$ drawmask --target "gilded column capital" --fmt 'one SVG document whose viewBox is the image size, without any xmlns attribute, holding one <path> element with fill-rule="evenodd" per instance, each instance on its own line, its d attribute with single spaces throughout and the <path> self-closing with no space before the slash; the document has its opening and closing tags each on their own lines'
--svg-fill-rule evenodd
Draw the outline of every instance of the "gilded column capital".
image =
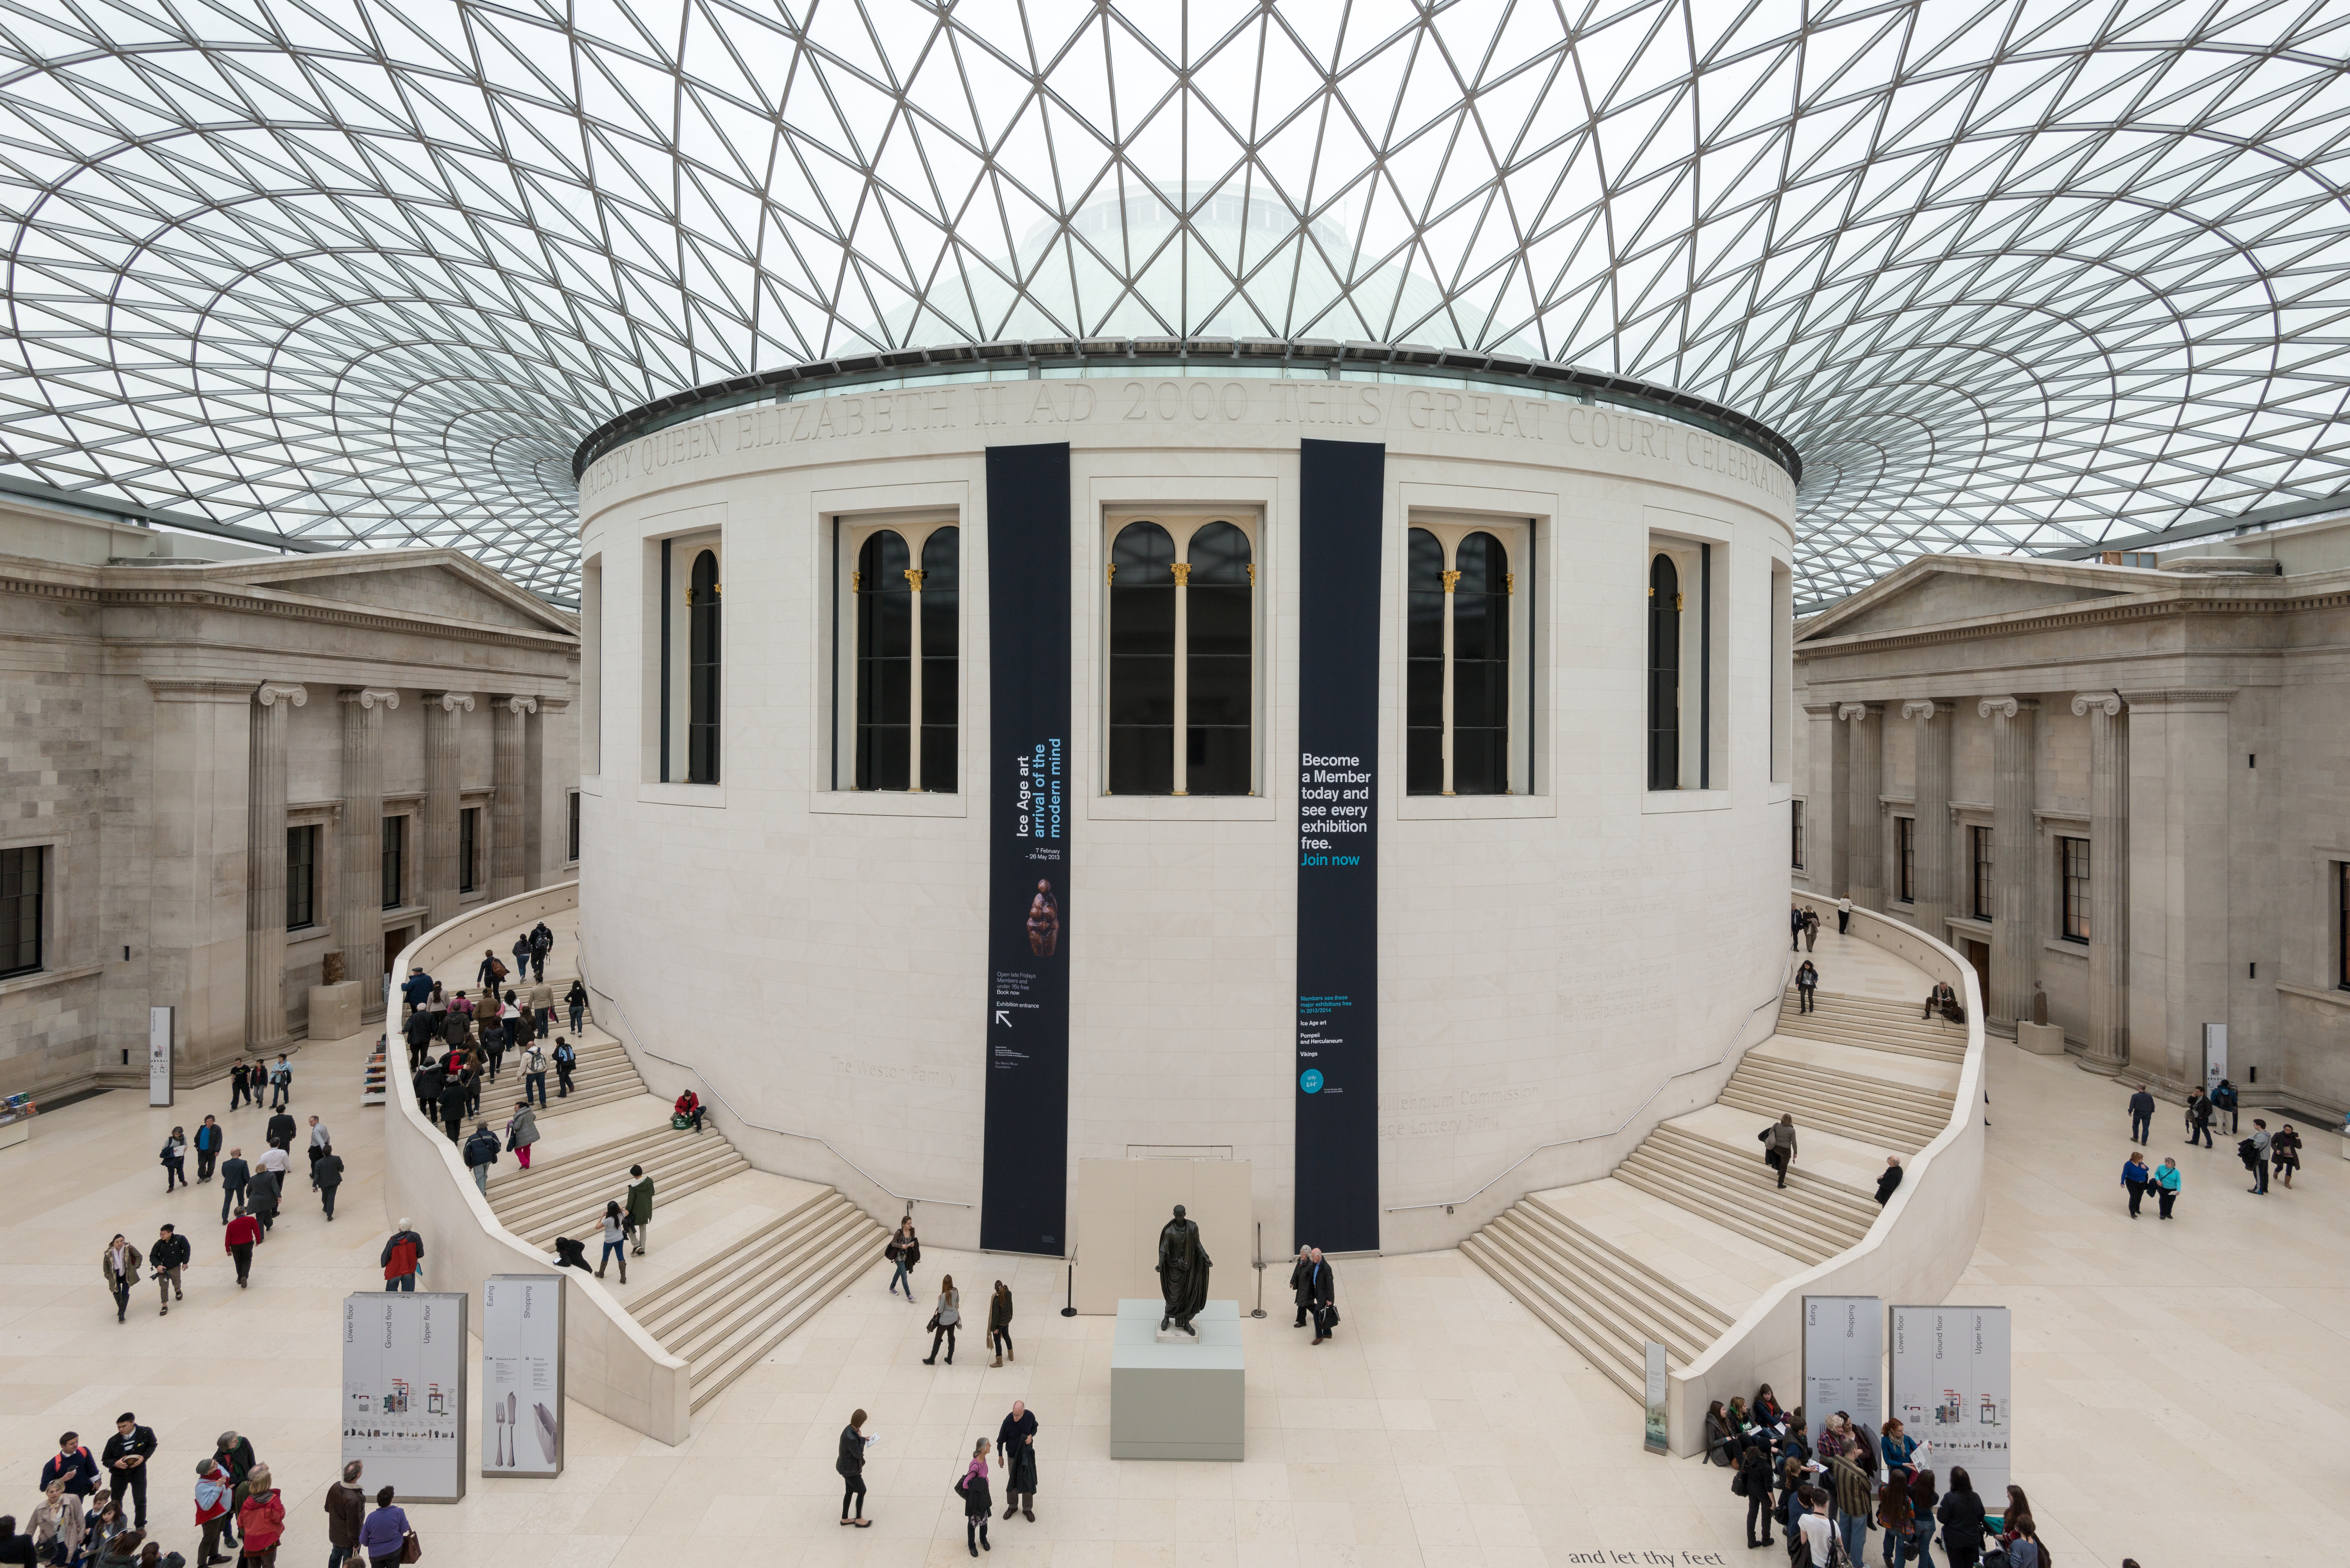
<svg viewBox="0 0 2350 1568">
<path fill-rule="evenodd" d="M 296 707 L 307 706 L 307 694 L 306 687 L 300 684 L 263 681 L 254 693 L 255 699 L 263 708 L 271 708 L 282 700 Z"/>
<path fill-rule="evenodd" d="M 396 690 L 368 688 L 345 688 L 338 691 L 338 701 L 355 705 L 364 710 L 371 710 L 380 705 L 389 710 L 396 710 L 399 705 L 399 694 Z"/>
<path fill-rule="evenodd" d="M 446 691 L 427 691 L 422 694 L 423 701 L 430 705 L 438 705 L 444 713 L 473 711 L 476 704 L 474 694 L 468 692 Z"/>
<path fill-rule="evenodd" d="M 2109 718 L 2116 716 L 2122 711 L 2125 705 L 2117 692 L 2106 691 L 2103 692 L 2086 692 L 2075 694 L 2071 701 L 2071 711 L 2075 716 L 2085 716 L 2094 709 Z"/>
</svg>

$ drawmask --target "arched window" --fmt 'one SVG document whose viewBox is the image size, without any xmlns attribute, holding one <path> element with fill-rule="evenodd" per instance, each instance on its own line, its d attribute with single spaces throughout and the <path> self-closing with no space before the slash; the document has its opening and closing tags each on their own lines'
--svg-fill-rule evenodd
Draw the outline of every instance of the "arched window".
<svg viewBox="0 0 2350 1568">
<path fill-rule="evenodd" d="M 1187 737 L 1184 772 L 1174 787 L 1189 794 L 1247 794 L 1252 789 L 1253 571 L 1252 545 L 1244 531 L 1229 522 L 1214 520 L 1192 532 L 1186 551 L 1189 571 L 1180 575 L 1178 628 L 1184 662 Z"/>
<path fill-rule="evenodd" d="M 1493 535 L 1477 531 L 1461 539 L 1455 549 L 1456 573 L 1452 594 L 1452 746 L 1451 792 L 1459 794 L 1504 794 L 1509 790 L 1509 579 L 1505 549 Z"/>
<path fill-rule="evenodd" d="M 1438 794 L 1443 792 L 1444 679 L 1446 658 L 1444 633 L 1443 546 L 1433 533 L 1415 527 L 1408 535 L 1407 588 L 1407 645 L 1406 788 L 1409 794 Z"/>
<path fill-rule="evenodd" d="M 918 615 L 920 659 L 918 674 L 920 722 L 918 773 L 923 791 L 952 794 L 957 788 L 959 676 L 959 528 L 950 526 L 934 529 L 921 545 L 921 567 L 914 604 Z"/>
<path fill-rule="evenodd" d="M 1156 522 L 1134 522 L 1119 531 L 1112 547 L 1109 583 L 1108 783 L 1111 794 L 1165 794 L 1174 792 L 1176 578 L 1172 536 Z"/>
<path fill-rule="evenodd" d="M 868 537 L 860 550 L 853 585 L 856 606 L 856 788 L 862 790 L 906 790 L 910 781 L 912 678 L 911 665 L 913 595 L 909 576 L 909 551 L 902 536 L 885 529 Z"/>
<path fill-rule="evenodd" d="M 1670 556 L 1660 553 L 1652 558 L 1648 592 L 1648 786 L 1650 790 L 1671 790 L 1679 788 L 1681 595 L 1679 575 Z"/>
<path fill-rule="evenodd" d="M 722 652 L 719 566 L 716 553 L 704 549 L 697 554 L 691 568 L 689 587 L 687 782 L 696 784 L 719 783 Z"/>
</svg>

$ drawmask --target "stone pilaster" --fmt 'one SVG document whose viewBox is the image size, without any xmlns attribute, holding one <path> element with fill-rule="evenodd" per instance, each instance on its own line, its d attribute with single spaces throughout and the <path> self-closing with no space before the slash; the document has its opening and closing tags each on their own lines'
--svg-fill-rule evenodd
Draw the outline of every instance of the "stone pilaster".
<svg viewBox="0 0 2350 1568">
<path fill-rule="evenodd" d="M 1836 717 L 1847 724 L 1847 808 L 1844 826 L 1848 837 L 1846 896 L 1857 906 L 1882 912 L 1886 905 L 1882 821 L 1882 705 L 1866 702 L 1839 704 Z"/>
<path fill-rule="evenodd" d="M 2036 800 L 2036 700 L 2008 695 L 1981 698 L 1977 713 L 1992 723 L 1992 765 L 1994 889 L 1989 1021 L 2011 1032 L 2018 1019 L 2030 1020 L 2039 945 Z"/>
<path fill-rule="evenodd" d="M 151 876 L 146 896 L 149 909 L 147 1003 L 176 1008 L 177 1076 L 183 1081 L 204 1074 L 244 1051 L 248 832 L 247 773 L 255 690 L 252 680 L 146 678 L 152 698 Z M 130 1039 L 132 1068 L 141 1082 L 146 1019 L 142 1012 Z"/>
<path fill-rule="evenodd" d="M 1901 715 L 1915 722 L 1914 923 L 1938 940 L 1949 940 L 1944 923 L 1950 911 L 1952 828 L 1949 811 L 1955 705 L 1926 699 L 1904 702 Z"/>
<path fill-rule="evenodd" d="M 562 805 L 565 782 L 549 778 L 546 753 L 556 736 L 550 732 L 569 705 L 568 698 L 536 698 L 537 720 L 526 732 L 524 761 L 525 794 L 523 834 L 525 847 L 526 889 L 536 889 L 554 880 L 553 869 L 564 863 L 563 840 L 568 824 Z"/>
<path fill-rule="evenodd" d="M 454 919 L 460 907 L 459 816 L 461 808 L 463 716 L 475 708 L 475 698 L 470 693 L 450 691 L 424 692 L 425 796 L 422 815 L 423 853 L 422 881 L 429 929 Z"/>
<path fill-rule="evenodd" d="M 2202 1024 L 2230 1023 L 2230 984 L 2237 973 L 2228 946 L 2230 921 L 2229 790 L 2236 756 L 2230 737 L 2230 690 L 2131 690 L 2118 693 L 2128 713 L 2126 858 L 2128 1045 L 2136 1068 L 2176 1085 L 2202 1081 Z"/>
<path fill-rule="evenodd" d="M 1838 856 L 1844 836 L 1838 822 L 1841 795 L 1839 785 L 1840 770 L 1834 703 L 1806 703 L 1804 708 L 1808 726 L 1809 776 L 1805 784 L 1805 863 L 1804 881 L 1823 897 L 1836 898 L 1843 885 Z"/>
<path fill-rule="evenodd" d="M 380 1020 L 384 1011 L 383 980 L 385 961 L 381 914 L 382 715 L 398 705 L 398 692 L 384 689 L 342 688 L 341 765 L 342 798 L 338 838 L 337 940 L 343 957 L 344 978 L 360 982 L 362 1021 Z"/>
<path fill-rule="evenodd" d="M 307 705 L 307 689 L 299 684 L 264 682 L 253 695 L 258 709 L 251 715 L 248 756 L 248 795 L 244 1043 L 247 1052 L 274 1054 L 283 1049 L 288 1038 L 285 996 L 286 888 L 287 724 L 291 708 Z"/>
<path fill-rule="evenodd" d="M 2071 704 L 2074 715 L 2088 717 L 2090 735 L 2091 864 L 2086 1067 L 2116 1072 L 2128 1061 L 2128 722 L 2121 698 L 2114 691 L 2075 694 Z"/>
<path fill-rule="evenodd" d="M 490 896 L 493 900 L 515 896 L 525 890 L 525 798 L 529 785 L 525 776 L 526 723 L 537 706 L 536 699 L 523 694 L 494 698 L 493 844 Z"/>
</svg>

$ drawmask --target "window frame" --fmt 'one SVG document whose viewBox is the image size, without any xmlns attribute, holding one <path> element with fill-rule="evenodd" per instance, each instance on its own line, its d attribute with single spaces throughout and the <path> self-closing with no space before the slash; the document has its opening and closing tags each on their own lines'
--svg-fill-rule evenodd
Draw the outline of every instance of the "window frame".
<svg viewBox="0 0 2350 1568">
<path fill-rule="evenodd" d="M 389 910 L 405 907 L 405 890 L 408 868 L 405 857 L 407 814 L 386 814 L 380 821 L 379 880 L 383 909 Z"/>
<path fill-rule="evenodd" d="M 1794 869 L 1807 869 L 1805 856 L 1805 800 L 1791 798 L 1791 867 Z"/>
<path fill-rule="evenodd" d="M 13 873 L 16 880 L 16 891 L 6 895 L 16 938 L 11 948 L 0 952 L 0 980 L 43 972 L 47 967 L 48 936 L 47 876 L 54 862 L 50 843 L 12 846 L 0 850 L 0 878 Z M 29 860 L 30 874 L 25 869 Z"/>
<path fill-rule="evenodd" d="M 2337 988 L 2350 992 L 2350 861 L 2334 863 L 2336 886 L 2336 915 Z"/>
<path fill-rule="evenodd" d="M 1100 796 L 1130 799 L 1239 799 L 1261 797 L 1263 792 L 1266 641 L 1266 559 L 1263 510 L 1259 503 L 1221 507 L 1185 504 L 1164 507 L 1123 504 L 1103 507 L 1100 547 L 1102 596 L 1098 634 L 1097 759 Z M 1153 524 L 1166 533 L 1172 549 L 1173 627 L 1169 644 L 1171 661 L 1171 706 L 1167 728 L 1170 749 L 1170 788 L 1166 791 L 1114 788 L 1112 718 L 1118 692 L 1112 641 L 1118 607 L 1115 557 L 1119 535 L 1135 524 Z M 1193 541 L 1205 530 L 1220 524 L 1238 530 L 1248 546 L 1247 756 L 1243 790 L 1196 792 L 1190 785 L 1191 730 L 1231 726 L 1195 726 L 1190 691 L 1194 657 L 1189 635 Z"/>
<path fill-rule="evenodd" d="M 904 511 L 837 514 L 831 517 L 833 591 L 831 788 L 836 792 L 869 795 L 960 794 L 964 782 L 968 612 L 963 602 L 972 567 L 971 539 L 959 508 L 929 506 Z M 867 608 L 862 584 L 862 557 L 868 541 L 884 533 L 895 534 L 906 547 L 909 590 L 906 787 L 865 786 L 859 759 L 860 732 L 867 727 L 858 642 Z M 931 572 L 929 547 L 934 536 L 950 529 L 956 534 L 955 598 L 952 663 L 953 720 L 951 725 L 924 722 L 930 696 L 924 677 L 937 675 L 925 662 L 945 664 L 947 658 L 924 652 L 925 588 L 920 579 Z M 925 745 L 925 731 L 951 731 L 951 764 L 941 774 Z"/>
<path fill-rule="evenodd" d="M 1539 794 L 1536 761 L 1542 739 L 1537 691 L 1538 581 L 1536 572 L 1544 519 L 1522 514 L 1476 514 L 1439 507 L 1409 507 L 1402 529 L 1403 552 L 1399 571 L 1404 633 L 1398 647 L 1403 795 L 1414 799 L 1493 798 Z M 1498 663 L 1503 691 L 1499 726 L 1504 736 L 1502 788 L 1461 792 L 1456 719 L 1461 688 L 1461 626 L 1457 594 L 1463 573 L 1461 546 L 1477 534 L 1492 537 L 1501 551 L 1503 586 L 1498 595 L 1506 621 L 1502 659 L 1479 662 Z M 1427 535 L 1438 545 L 1442 620 L 1439 635 L 1438 723 L 1419 722 L 1412 692 L 1411 597 L 1415 592 L 1412 563 L 1414 534 Z M 1410 752 L 1414 734 L 1436 730 L 1436 788 L 1414 788 Z"/>
<path fill-rule="evenodd" d="M 1897 815 L 1893 817 L 1896 901 L 1912 905 L 1916 904 L 1916 817 Z"/>
<path fill-rule="evenodd" d="M 480 877 L 482 805 L 466 806 L 460 805 L 457 840 L 457 877 L 460 896 L 482 891 Z"/>
<path fill-rule="evenodd" d="M 582 823 L 582 792 L 577 789 L 567 790 L 567 865 L 577 865 L 580 858 Z"/>
<path fill-rule="evenodd" d="M 2055 835 L 2055 860 L 2058 880 L 2059 937 L 2063 940 L 2086 946 L 2093 939 L 2091 895 L 2092 841 L 2087 836 Z M 2076 851 L 2078 858 L 2077 874 L 2074 865 Z"/>
<path fill-rule="evenodd" d="M 321 832 L 320 824 L 294 824 L 286 826 L 286 929 L 290 932 L 315 930 L 318 926 L 318 848 Z M 296 922 L 296 877 L 297 866 L 301 871 L 301 921 Z M 297 856 L 295 845 L 301 843 L 306 852 Z"/>
<path fill-rule="evenodd" d="M 1991 826 L 1970 825 L 1968 840 L 1970 859 L 1970 910 L 1972 918 L 1979 920 L 1993 919 L 1996 905 L 1996 866 L 1997 846 Z"/>
</svg>

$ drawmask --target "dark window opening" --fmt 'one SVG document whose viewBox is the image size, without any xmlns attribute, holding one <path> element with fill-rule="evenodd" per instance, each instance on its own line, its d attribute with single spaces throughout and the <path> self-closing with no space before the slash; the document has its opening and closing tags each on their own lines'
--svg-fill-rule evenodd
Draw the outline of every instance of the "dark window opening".
<svg viewBox="0 0 2350 1568">
<path fill-rule="evenodd" d="M 0 976 L 36 972 L 43 968 L 43 922 L 47 846 L 38 846 L 0 850 Z"/>
<path fill-rule="evenodd" d="M 482 808 L 473 807 L 460 810 L 458 870 L 461 892 L 472 893 L 479 888 L 479 826 Z"/>
<path fill-rule="evenodd" d="M 1916 900 L 1915 850 L 1916 821 L 1909 817 L 1895 817 L 1897 872 L 1897 897 L 1900 901 L 1914 904 Z"/>
<path fill-rule="evenodd" d="M 697 553 L 691 570 L 689 584 L 687 783 L 713 784 L 719 781 L 722 650 L 719 568 L 716 553 L 706 549 Z"/>
<path fill-rule="evenodd" d="M 1651 791 L 1679 788 L 1681 596 L 1678 570 L 1669 556 L 1659 553 L 1652 560 L 1648 593 L 1648 786 Z"/>
<path fill-rule="evenodd" d="M 1444 590 L 1442 545 L 1433 533 L 1414 527 L 1408 535 L 1406 660 L 1406 791 L 1412 794 L 1440 794 L 1443 788 Z"/>
<path fill-rule="evenodd" d="M 1173 540 L 1165 528 L 1145 520 L 1125 525 L 1113 542 L 1109 583 L 1108 793 L 1166 795 L 1174 790 L 1175 665 L 1175 584 Z"/>
<path fill-rule="evenodd" d="M 567 862 L 577 863 L 580 857 L 581 794 L 576 791 L 569 794 L 567 800 Z"/>
<path fill-rule="evenodd" d="M 405 815 L 382 817 L 380 827 L 380 887 L 381 907 L 388 909 L 399 907 L 402 904 Z"/>
<path fill-rule="evenodd" d="M 1497 794 L 1509 793 L 1509 575 L 1506 551 L 1497 537 L 1482 532 L 1469 535 L 1455 547 L 1456 575 L 1452 595 L 1452 641 L 1451 792 L 1457 794 Z"/>
<path fill-rule="evenodd" d="M 910 566 L 908 546 L 900 535 L 886 530 L 870 535 L 861 546 L 853 584 L 857 609 L 856 689 L 856 787 L 860 790 L 903 791 L 909 787 L 911 753 L 910 724 L 913 592 L 906 574 Z"/>
<path fill-rule="evenodd" d="M 289 930 L 313 927 L 317 922 L 317 862 L 319 828 L 316 825 L 289 827 L 286 830 L 286 924 Z"/>
<path fill-rule="evenodd" d="M 1229 522 L 1216 521 L 1199 527 L 1188 540 L 1183 630 L 1186 690 L 1185 792 L 1191 794 L 1242 795 L 1253 790 L 1253 550 L 1245 532 Z"/>
<path fill-rule="evenodd" d="M 959 528 L 946 527 L 934 530 L 922 544 L 920 590 L 912 598 L 918 618 L 920 661 L 920 787 L 928 792 L 954 793 L 957 787 L 959 675 Z"/>
<path fill-rule="evenodd" d="M 1793 800 L 1791 816 L 1791 864 L 1794 868 L 1802 869 L 1805 865 L 1804 824 L 1804 802 Z"/>
<path fill-rule="evenodd" d="M 2057 840 L 2061 870 L 2062 932 L 2064 940 L 2085 943 L 2091 940 L 2090 891 L 2091 840 L 2078 837 L 2061 837 Z"/>
<path fill-rule="evenodd" d="M 1971 857 L 1971 911 L 1974 919 L 1987 920 L 1993 918 L 1993 877 L 1994 874 L 1992 828 L 1986 826 L 1975 826 L 1969 829 Z"/>
</svg>

